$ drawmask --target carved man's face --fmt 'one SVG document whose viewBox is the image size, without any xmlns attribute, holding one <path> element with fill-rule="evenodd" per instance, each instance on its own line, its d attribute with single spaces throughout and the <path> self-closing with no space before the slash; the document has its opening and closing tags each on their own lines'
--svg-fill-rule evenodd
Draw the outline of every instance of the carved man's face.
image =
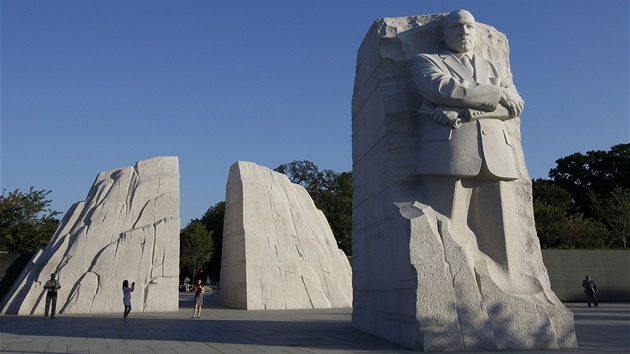
<svg viewBox="0 0 630 354">
<path fill-rule="evenodd" d="M 475 30 L 476 26 L 474 17 L 468 11 L 462 10 L 458 10 L 447 15 L 442 38 L 445 46 L 454 52 L 463 53 L 471 52 L 474 48 L 475 42 Z"/>
</svg>

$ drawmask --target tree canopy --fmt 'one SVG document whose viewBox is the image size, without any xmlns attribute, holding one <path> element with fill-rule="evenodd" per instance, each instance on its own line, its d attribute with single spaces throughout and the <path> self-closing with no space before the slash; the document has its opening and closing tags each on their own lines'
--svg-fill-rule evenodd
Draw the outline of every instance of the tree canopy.
<svg viewBox="0 0 630 354">
<path fill-rule="evenodd" d="M 7 194 L 5 189 L 0 196 L 0 251 L 9 251 L 32 252 L 47 245 L 57 228 L 59 223 L 55 216 L 62 213 L 54 211 L 49 208 L 51 201 L 46 198 L 52 191 L 40 190 L 36 190 L 32 186 L 28 193 L 23 193 L 17 189 Z"/>
<path fill-rule="evenodd" d="M 572 196 L 571 207 L 573 211 L 580 212 L 588 216 L 595 216 L 592 207 L 589 191 L 600 197 L 610 194 L 617 187 L 624 189 L 630 189 L 630 144 L 620 144 L 611 147 L 609 151 L 598 150 L 594 151 L 589 151 L 585 154 L 577 153 L 556 160 L 557 167 L 550 169 L 549 175 L 551 183 L 566 190 Z"/>
<path fill-rule="evenodd" d="M 193 282 L 197 273 L 211 260 L 213 251 L 213 243 L 211 234 L 201 222 L 197 220 L 192 220 L 180 233 L 180 271 L 185 271 L 192 275 Z"/>
<path fill-rule="evenodd" d="M 208 209 L 199 221 L 211 232 L 212 239 L 214 247 L 213 250 L 212 257 L 206 267 L 206 270 L 210 277 L 219 277 L 220 275 L 222 252 L 223 230 L 225 214 L 225 202 L 221 201 Z"/>
<path fill-rule="evenodd" d="M 538 179 L 533 181 L 534 211 L 537 231 L 543 248 L 592 248 L 596 249 L 619 248 L 628 248 L 628 239 L 630 219 L 630 144 L 620 144 L 611 147 L 610 151 L 589 151 L 585 154 L 577 153 L 556 160 L 557 166 L 549 171 L 549 179 Z"/>
<path fill-rule="evenodd" d="M 617 186 L 607 197 L 602 198 L 592 192 L 590 194 L 593 212 L 597 218 L 607 225 L 611 235 L 610 244 L 613 245 L 618 244 L 627 249 L 630 236 L 630 189 L 628 189 Z"/>
</svg>

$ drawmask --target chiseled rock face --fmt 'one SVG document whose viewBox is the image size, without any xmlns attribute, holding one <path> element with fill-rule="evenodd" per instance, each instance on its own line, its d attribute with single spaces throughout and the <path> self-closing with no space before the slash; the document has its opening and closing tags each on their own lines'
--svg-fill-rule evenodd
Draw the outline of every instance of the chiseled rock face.
<svg viewBox="0 0 630 354">
<path fill-rule="evenodd" d="M 351 269 L 347 257 L 338 247 L 326 218 L 315 206 L 308 192 L 300 185 L 291 183 L 285 175 L 249 162 L 238 162 L 231 166 L 227 187 L 221 277 L 220 304 L 227 306 L 251 310 L 264 309 L 299 309 L 352 307 Z"/>
<path fill-rule="evenodd" d="M 359 49 L 352 106 L 353 148 L 353 326 L 364 331 L 416 350 L 425 351 L 472 351 L 530 349 L 548 349 L 577 346 L 572 314 L 553 293 L 542 258 L 533 218 L 531 184 L 520 143 L 520 118 L 506 120 L 503 132 L 510 145 L 517 179 L 508 181 L 476 181 L 475 193 L 493 198 L 483 199 L 473 194 L 469 181 L 459 182 L 458 177 L 419 175 L 418 157 L 427 117 L 417 114 L 422 102 L 411 81 L 413 69 L 409 61 L 417 53 L 441 53 L 440 21 L 444 14 L 380 19 L 372 26 Z M 505 35 L 489 26 L 477 22 L 475 54 L 501 64 L 509 76 L 509 49 Z M 454 136 L 462 132 L 446 126 L 447 137 L 438 139 L 447 149 Z M 423 150 L 434 159 L 447 150 Z M 472 140 L 471 151 L 477 151 L 477 137 Z M 444 210 L 460 217 L 447 217 Z M 480 227 L 470 227 L 481 219 Z M 479 204 L 470 203 L 474 196 Z M 467 213 L 455 214 L 465 208 Z"/>
<path fill-rule="evenodd" d="M 45 303 L 44 285 L 52 272 L 56 272 L 61 285 L 58 295 L 57 309 L 59 313 L 110 313 L 123 311 L 121 283 L 126 279 L 137 284 L 131 298 L 133 311 L 154 312 L 178 311 L 179 237 L 180 226 L 179 211 L 179 170 L 177 157 L 157 157 L 137 162 L 136 167 L 128 167 L 99 173 L 85 201 L 74 204 L 66 214 L 48 246 L 37 252 L 3 301 L 3 314 L 43 314 Z"/>
</svg>

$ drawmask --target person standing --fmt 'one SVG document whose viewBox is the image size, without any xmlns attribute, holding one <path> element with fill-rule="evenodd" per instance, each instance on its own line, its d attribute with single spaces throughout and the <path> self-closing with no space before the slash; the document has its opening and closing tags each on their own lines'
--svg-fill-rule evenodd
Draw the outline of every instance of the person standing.
<svg viewBox="0 0 630 354">
<path fill-rule="evenodd" d="M 189 277 L 187 275 L 184 280 L 184 286 L 185 292 L 190 292 L 191 287 L 190 283 L 191 281 Z"/>
<path fill-rule="evenodd" d="M 201 310 L 201 308 L 204 303 L 204 295 L 205 291 L 204 286 L 201 279 L 197 279 L 197 283 L 194 287 L 195 299 L 194 309 L 192 318 L 200 318 Z"/>
<path fill-rule="evenodd" d="M 50 275 L 51 278 L 45 283 L 44 288 L 46 291 L 46 297 L 45 312 L 44 319 L 47 319 L 49 313 L 49 309 L 51 309 L 50 315 L 51 319 L 55 319 L 56 308 L 57 298 L 57 290 L 61 288 L 60 282 L 56 278 L 55 272 Z M 51 302 L 52 304 L 52 308 L 50 308 Z"/>
<path fill-rule="evenodd" d="M 135 287 L 135 282 L 132 282 L 132 284 L 130 288 L 129 285 L 128 280 L 124 280 L 122 286 L 123 294 L 124 314 L 123 312 L 124 317 L 123 320 L 124 322 L 128 322 L 128 318 L 127 318 L 131 310 L 131 293 L 134 291 Z"/>
<path fill-rule="evenodd" d="M 588 307 L 591 307 L 591 303 L 593 303 L 596 308 L 598 305 L 598 301 L 596 298 L 597 287 L 595 281 L 588 275 L 585 276 L 587 277 L 583 280 L 582 285 L 584 289 L 584 291 L 587 297 L 587 301 Z"/>
</svg>

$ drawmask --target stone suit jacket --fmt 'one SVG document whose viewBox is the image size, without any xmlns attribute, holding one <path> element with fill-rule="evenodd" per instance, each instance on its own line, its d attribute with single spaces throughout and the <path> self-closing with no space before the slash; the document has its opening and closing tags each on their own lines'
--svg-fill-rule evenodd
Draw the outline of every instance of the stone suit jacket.
<svg viewBox="0 0 630 354">
<path fill-rule="evenodd" d="M 436 106 L 467 108 L 471 118 L 463 119 L 460 127 L 456 129 L 436 122 L 430 116 L 420 115 L 420 135 L 417 175 L 444 175 L 462 177 L 471 177 L 479 175 L 484 161 L 491 175 L 501 180 L 512 180 L 518 178 L 510 140 L 504 120 L 514 118 L 510 112 L 500 104 L 501 87 L 516 91 L 509 77 L 500 65 L 475 55 L 473 60 L 474 78 L 449 50 L 438 54 L 418 54 L 410 59 L 410 69 L 414 86 L 423 99 Z"/>
</svg>

